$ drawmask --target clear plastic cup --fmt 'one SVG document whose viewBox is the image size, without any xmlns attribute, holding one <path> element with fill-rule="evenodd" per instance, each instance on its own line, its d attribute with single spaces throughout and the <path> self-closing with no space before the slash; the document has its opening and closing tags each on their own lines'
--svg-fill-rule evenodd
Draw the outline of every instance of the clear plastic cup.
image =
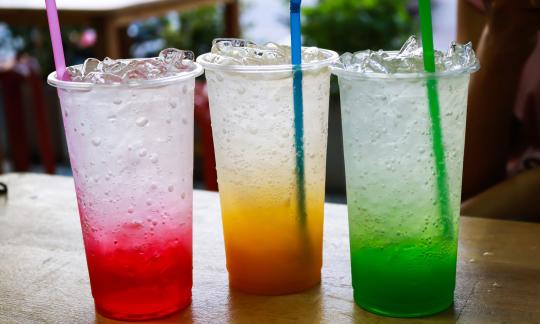
<svg viewBox="0 0 540 324">
<path fill-rule="evenodd" d="M 105 316 L 118 319 L 139 320 L 160 317 L 190 305 L 192 278 L 192 195 L 194 94 L 195 78 L 204 71 L 199 64 L 194 70 L 177 76 L 128 84 L 105 85 L 57 80 L 55 72 L 49 75 L 48 82 L 58 90 L 77 198 L 92 292 L 97 310 Z"/>
<path fill-rule="evenodd" d="M 208 61 L 208 54 L 200 56 L 197 61 L 205 67 L 207 79 L 220 194 L 229 280 L 231 287 L 250 293 L 276 295 L 302 291 L 319 283 L 322 260 L 322 241 L 330 75 L 329 65 L 338 58 L 335 52 L 322 50 L 326 59 L 315 63 L 303 64 L 303 107 L 305 163 L 305 185 L 307 218 L 305 222 L 299 217 L 296 176 L 296 159 L 293 96 L 293 67 L 289 65 L 244 66 L 236 65 L 218 65 Z"/>
<path fill-rule="evenodd" d="M 479 67 L 475 66 L 458 71 L 435 74 L 412 73 L 406 74 L 387 74 L 355 72 L 332 66 L 332 72 L 339 77 L 341 102 L 349 219 L 352 274 L 355 301 L 360 306 L 372 312 L 388 316 L 409 317 L 428 315 L 444 310 L 452 304 L 455 284 L 457 246 L 468 85 L 470 73 Z M 439 193 L 437 189 L 437 173 L 433 151 L 431 123 L 426 86 L 428 78 L 437 79 L 440 112 L 449 194 L 450 220 L 443 220 L 439 208 Z"/>
</svg>

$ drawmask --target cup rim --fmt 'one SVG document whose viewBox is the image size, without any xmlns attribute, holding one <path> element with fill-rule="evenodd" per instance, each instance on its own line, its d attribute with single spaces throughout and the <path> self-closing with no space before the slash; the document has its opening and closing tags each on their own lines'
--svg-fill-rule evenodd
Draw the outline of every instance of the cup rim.
<svg viewBox="0 0 540 324">
<path fill-rule="evenodd" d="M 331 73 L 339 77 L 344 77 L 350 79 L 364 79 L 368 80 L 377 79 L 385 80 L 392 79 L 434 79 L 454 77 L 466 74 L 470 74 L 476 72 L 480 69 L 480 64 L 477 58 L 473 64 L 456 70 L 440 72 L 424 72 L 402 73 L 394 73 L 390 74 L 374 72 L 363 72 L 347 70 L 334 64 L 330 65 Z M 385 53 L 396 54 L 398 51 L 384 51 Z"/>
<path fill-rule="evenodd" d="M 204 73 L 203 66 L 196 62 L 192 63 L 196 65 L 194 70 L 187 72 L 182 72 L 175 75 L 162 78 L 147 80 L 141 80 L 125 83 L 103 84 L 96 84 L 88 82 L 77 82 L 61 80 L 57 78 L 56 71 L 50 73 L 47 78 L 47 83 L 50 85 L 59 89 L 74 90 L 90 90 L 96 88 L 147 88 L 160 87 L 168 85 L 189 79 L 198 77 Z M 129 61 L 133 59 L 125 59 Z M 80 66 L 81 64 L 74 66 Z"/>
<path fill-rule="evenodd" d="M 291 64 L 265 65 L 223 65 L 209 62 L 206 58 L 212 53 L 206 53 L 199 56 L 196 61 L 202 65 L 205 70 L 230 72 L 251 73 L 291 72 L 296 67 Z M 338 53 L 334 51 L 325 49 L 318 49 L 327 57 L 323 60 L 309 63 L 302 63 L 301 66 L 302 71 L 313 70 L 327 67 L 336 62 L 339 57 Z"/>
</svg>

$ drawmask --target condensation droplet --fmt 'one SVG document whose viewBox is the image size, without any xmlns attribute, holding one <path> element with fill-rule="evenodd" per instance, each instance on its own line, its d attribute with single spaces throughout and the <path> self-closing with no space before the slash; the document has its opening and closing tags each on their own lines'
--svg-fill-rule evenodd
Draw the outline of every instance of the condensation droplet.
<svg viewBox="0 0 540 324">
<path fill-rule="evenodd" d="M 122 100 L 117 98 L 118 99 L 113 100 L 113 103 L 116 105 L 120 105 L 122 102 Z"/>
<path fill-rule="evenodd" d="M 155 164 L 156 163 L 160 160 L 159 159 L 157 155 L 158 154 L 153 153 L 151 154 L 150 155 L 150 161 Z"/>
<path fill-rule="evenodd" d="M 249 133 L 253 135 L 257 134 L 258 131 L 257 128 L 256 128 L 252 126 L 248 128 Z"/>
<path fill-rule="evenodd" d="M 184 199 L 185 199 L 186 195 L 184 192 L 181 194 L 181 198 Z"/>
<path fill-rule="evenodd" d="M 146 149 L 142 148 L 144 149 L 139 150 L 139 154 L 138 152 L 139 157 L 143 157 L 147 155 L 147 153 Z"/>
<path fill-rule="evenodd" d="M 139 127 L 143 127 L 147 125 L 148 123 L 148 119 L 144 117 L 139 117 L 136 121 L 136 123 Z"/>
<path fill-rule="evenodd" d="M 171 101 L 169 102 L 169 106 L 171 109 L 175 109 L 177 107 L 177 103 L 173 101 Z"/>
<path fill-rule="evenodd" d="M 97 147 L 98 146 L 101 144 L 101 138 L 97 137 L 94 137 L 92 140 L 92 144 Z"/>
<path fill-rule="evenodd" d="M 169 192 L 173 192 L 174 190 L 174 186 L 170 185 L 169 187 L 168 185 L 168 190 Z"/>
</svg>

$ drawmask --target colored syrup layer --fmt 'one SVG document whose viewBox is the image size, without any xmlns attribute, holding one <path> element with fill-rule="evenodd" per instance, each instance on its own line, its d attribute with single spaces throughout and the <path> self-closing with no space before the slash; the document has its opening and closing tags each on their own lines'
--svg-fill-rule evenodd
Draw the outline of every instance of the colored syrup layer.
<svg viewBox="0 0 540 324">
<path fill-rule="evenodd" d="M 296 191 L 290 190 L 290 199 L 269 199 L 269 192 L 263 190 L 256 192 L 252 192 L 247 200 L 239 200 L 229 194 L 227 186 L 221 190 L 224 233 L 227 256 L 227 265 L 231 286 L 246 292 L 268 295 L 276 295 L 297 292 L 307 289 L 319 283 L 322 263 L 322 246 L 323 212 L 324 195 L 321 189 L 319 194 L 308 192 L 306 203 L 307 217 L 305 227 L 300 229 L 295 196 Z"/>
<path fill-rule="evenodd" d="M 105 230 L 85 234 L 85 246 L 93 296 L 98 310 L 106 316 L 119 319 L 142 319 L 159 317 L 178 310 L 190 304 L 192 281 L 192 242 L 191 233 L 181 227 L 160 224 L 155 225 L 151 222 L 144 224 L 134 221 L 125 223 L 111 231 Z M 176 219 L 181 219 L 183 215 L 174 215 Z"/>
</svg>

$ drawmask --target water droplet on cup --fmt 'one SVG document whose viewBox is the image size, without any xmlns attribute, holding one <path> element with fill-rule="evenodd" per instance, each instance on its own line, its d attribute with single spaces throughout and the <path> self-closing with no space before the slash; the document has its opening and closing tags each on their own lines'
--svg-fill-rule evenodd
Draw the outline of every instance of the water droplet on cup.
<svg viewBox="0 0 540 324">
<path fill-rule="evenodd" d="M 147 125 L 148 123 L 148 119 L 144 117 L 141 117 L 136 120 L 136 124 L 140 127 L 143 127 Z"/>
<path fill-rule="evenodd" d="M 150 161 L 155 164 L 156 163 L 159 161 L 157 154 L 153 153 L 150 156 Z"/>
<path fill-rule="evenodd" d="M 130 215 L 131 214 L 134 212 L 134 208 L 133 207 L 129 207 L 127 211 Z"/>
<path fill-rule="evenodd" d="M 92 144 L 97 147 L 98 146 L 101 144 L 101 138 L 97 137 L 96 137 L 92 139 Z"/>
<path fill-rule="evenodd" d="M 177 103 L 173 101 L 171 101 L 169 102 L 169 106 L 171 109 L 175 109 L 177 107 Z"/>
<path fill-rule="evenodd" d="M 140 150 L 138 154 L 140 156 L 138 157 L 143 157 L 147 155 L 147 153 L 146 148 L 145 150 L 144 148 Z"/>
<path fill-rule="evenodd" d="M 257 128 L 253 127 L 249 127 L 248 129 L 249 133 L 253 135 L 257 134 L 258 131 Z"/>
<path fill-rule="evenodd" d="M 122 102 L 122 100 L 120 99 L 117 99 L 113 100 L 113 103 L 116 105 L 120 105 Z"/>
<path fill-rule="evenodd" d="M 169 187 L 168 185 L 168 190 L 169 192 L 173 192 L 174 190 L 174 186 L 170 185 Z"/>
</svg>

